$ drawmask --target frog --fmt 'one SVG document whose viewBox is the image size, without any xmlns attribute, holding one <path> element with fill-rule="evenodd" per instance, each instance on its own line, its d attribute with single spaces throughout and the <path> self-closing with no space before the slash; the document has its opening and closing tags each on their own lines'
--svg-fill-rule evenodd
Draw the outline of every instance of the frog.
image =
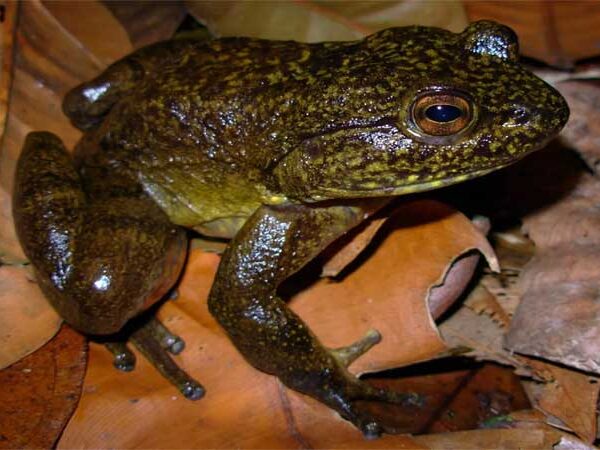
<svg viewBox="0 0 600 450">
<path fill-rule="evenodd" d="M 17 234 L 45 295 L 66 322 L 84 334 L 104 340 L 120 369 L 131 370 L 136 360 L 124 341 L 129 338 L 188 399 L 202 398 L 206 389 L 178 366 L 170 355 L 182 351 L 184 342 L 148 313 L 171 291 L 184 266 L 191 232 L 217 239 L 228 239 L 208 299 L 208 309 L 248 364 L 279 379 L 287 387 L 320 401 L 350 422 L 368 438 L 392 431 L 365 407 L 365 402 L 409 404 L 414 395 L 377 388 L 349 372 L 348 366 L 383 338 L 375 331 L 343 348 L 328 348 L 288 306 L 277 288 L 335 242 L 396 197 L 436 189 L 481 176 L 515 163 L 556 136 L 569 118 L 569 107 L 558 92 L 520 64 L 517 35 L 508 27 L 491 21 L 477 21 L 457 33 L 434 27 L 412 26 L 389 28 L 355 41 L 308 43 L 240 37 L 205 39 L 174 39 L 144 47 L 112 64 L 98 76 L 66 93 L 62 110 L 83 133 L 72 155 L 54 133 L 39 131 L 28 133 L 16 168 L 13 209 Z"/>
</svg>

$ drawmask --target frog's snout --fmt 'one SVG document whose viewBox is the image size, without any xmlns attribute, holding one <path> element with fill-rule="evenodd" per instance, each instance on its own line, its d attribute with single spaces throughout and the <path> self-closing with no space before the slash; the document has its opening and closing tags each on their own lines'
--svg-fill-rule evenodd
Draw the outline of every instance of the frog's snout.
<svg viewBox="0 0 600 450">
<path fill-rule="evenodd" d="M 523 129 L 531 142 L 536 142 L 544 143 L 556 136 L 567 123 L 569 116 L 569 108 L 564 98 L 553 88 L 548 85 L 548 89 L 540 94 L 541 101 L 537 98 L 530 99 L 523 104 L 513 106 L 506 114 L 503 118 L 502 127 L 505 129 L 515 128 L 516 130 Z"/>
<path fill-rule="evenodd" d="M 533 126 L 540 134 L 548 139 L 550 139 L 559 134 L 562 129 L 567 123 L 569 116 L 569 108 L 565 99 L 557 92 L 552 101 L 541 107 L 534 107 L 531 113 L 533 120 Z"/>
</svg>

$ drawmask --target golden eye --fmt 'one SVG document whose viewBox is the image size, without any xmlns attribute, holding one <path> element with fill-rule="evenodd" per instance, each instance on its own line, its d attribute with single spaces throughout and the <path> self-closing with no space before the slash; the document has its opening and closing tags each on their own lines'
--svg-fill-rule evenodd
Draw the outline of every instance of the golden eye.
<svg viewBox="0 0 600 450">
<path fill-rule="evenodd" d="M 413 104 L 411 114 L 413 123 L 425 134 L 433 136 L 449 136 L 459 133 L 472 123 L 473 115 L 473 109 L 470 102 L 462 96 L 449 93 L 430 93 L 419 97 Z"/>
</svg>

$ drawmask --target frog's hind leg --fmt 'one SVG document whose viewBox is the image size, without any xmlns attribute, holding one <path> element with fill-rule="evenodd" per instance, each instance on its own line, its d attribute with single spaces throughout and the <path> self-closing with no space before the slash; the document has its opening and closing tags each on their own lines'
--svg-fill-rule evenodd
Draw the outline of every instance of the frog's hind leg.
<svg viewBox="0 0 600 450">
<path fill-rule="evenodd" d="M 194 398 L 198 396 L 195 382 L 174 365 L 165 349 L 175 353 L 182 350 L 182 341 L 171 334 L 155 320 L 134 322 L 140 324 L 139 330 L 129 330 L 128 322 L 166 295 L 179 276 L 187 253 L 187 237 L 185 231 L 171 224 L 165 214 L 134 185 L 128 185 L 121 180 L 111 185 L 111 180 L 106 180 L 105 188 L 91 199 L 84 192 L 81 180 L 68 153 L 58 138 L 51 133 L 37 132 L 28 135 L 17 166 L 13 210 L 17 232 L 25 252 L 35 269 L 37 279 L 44 293 L 65 321 L 86 334 L 110 341 L 130 336 L 155 363 L 160 370 L 186 394 Z M 124 345 L 112 342 L 111 350 L 117 357 L 117 365 L 124 369 L 133 368 L 135 361 Z"/>
<path fill-rule="evenodd" d="M 236 346 L 250 363 L 261 370 L 275 375 L 289 387 L 314 397 L 334 409 L 357 426 L 369 438 L 383 432 L 399 432 L 381 423 L 365 406 L 364 401 L 378 401 L 406 405 L 415 405 L 415 395 L 392 392 L 377 388 L 358 378 L 348 371 L 346 366 L 377 343 L 381 336 L 376 332 L 370 332 L 355 344 L 339 349 L 327 349 L 302 321 L 277 294 L 279 284 L 306 264 L 336 238 L 363 219 L 366 211 L 359 206 L 339 206 L 321 207 L 297 205 L 261 207 L 246 223 L 224 253 L 209 298 L 210 311 L 225 329 Z"/>
</svg>

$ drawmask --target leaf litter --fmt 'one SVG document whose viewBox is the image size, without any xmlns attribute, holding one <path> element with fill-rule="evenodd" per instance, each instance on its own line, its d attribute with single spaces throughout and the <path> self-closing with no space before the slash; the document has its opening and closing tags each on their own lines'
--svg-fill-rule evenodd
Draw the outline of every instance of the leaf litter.
<svg viewBox="0 0 600 450">
<path fill-rule="evenodd" d="M 190 344 L 180 359 L 185 367 L 194 367 L 197 358 L 205 364 L 197 369 L 199 379 L 223 378 L 222 385 L 199 413 L 194 405 L 179 398 L 142 359 L 135 374 L 115 374 L 108 354 L 93 343 L 83 399 L 59 446 L 80 445 L 103 446 L 115 441 L 125 446 L 192 446 L 200 442 L 221 446 L 348 446 L 447 448 L 512 448 L 510 442 L 533 448 L 577 448 L 584 443 L 537 422 L 533 430 L 484 430 L 419 437 L 387 436 L 371 444 L 358 439 L 354 430 L 318 403 L 285 389 L 271 378 L 248 367 L 232 349 L 213 320 L 198 307 L 198 299 L 206 295 L 218 257 L 194 251 L 181 292 L 183 301 L 167 302 L 160 313 L 163 320 L 175 329 L 202 328 L 202 333 L 185 334 Z M 514 338 L 507 340 L 509 352 L 502 348 L 502 338 L 508 325 L 513 333 L 534 333 L 541 325 L 508 321 L 520 309 L 519 298 L 541 298 L 548 292 L 536 291 L 540 279 L 548 276 L 555 285 L 573 282 L 576 288 L 554 289 L 562 295 L 575 296 L 575 312 L 568 301 L 558 309 L 561 326 L 574 323 L 562 337 L 579 344 L 566 349 L 558 339 L 549 347 L 538 343 L 524 352 L 589 371 L 597 361 L 578 325 L 592 333 L 595 315 L 594 252 L 590 251 L 583 265 L 574 257 L 565 277 L 547 261 L 564 261 L 573 250 L 566 239 L 542 240 L 564 226 L 555 236 L 575 234 L 582 250 L 594 244 L 597 178 L 585 175 L 583 184 L 568 179 L 568 187 L 578 186 L 573 194 L 564 196 L 564 177 L 538 173 L 527 182 L 538 186 L 542 177 L 554 183 L 537 191 L 550 192 L 551 201 L 528 218 L 529 205 L 537 202 L 526 185 L 515 183 L 521 190 L 516 212 L 522 207 L 526 230 L 538 246 L 535 257 L 522 275 L 523 260 L 498 275 L 485 274 L 464 303 L 444 315 L 455 299 L 455 293 L 442 295 L 440 309 L 425 302 L 431 287 L 440 284 L 450 264 L 461 252 L 448 256 L 437 267 L 437 276 L 424 277 L 417 288 L 399 288 L 411 274 L 402 263 L 423 274 L 421 248 L 412 249 L 415 260 L 386 247 L 385 268 L 392 260 L 400 275 L 390 274 L 375 283 L 377 295 L 383 282 L 392 283 L 388 294 L 402 303 L 388 305 L 380 314 L 399 317 L 403 326 L 388 330 L 384 323 L 384 342 L 352 367 L 358 373 L 408 364 L 444 354 L 454 348 L 470 348 L 472 357 L 497 361 L 516 367 L 519 373 L 552 382 L 537 385 L 533 401 L 547 416 L 547 421 L 573 431 L 590 443 L 595 433 L 596 379 L 588 374 L 516 355 L 512 351 L 524 341 Z M 60 100 L 66 89 L 93 76 L 115 57 L 128 53 L 130 49 L 171 35 L 186 12 L 205 19 L 216 34 L 227 34 L 232 9 L 210 6 L 203 13 L 201 3 L 159 5 L 136 12 L 134 4 L 129 7 L 92 2 L 78 7 L 95 11 L 102 30 L 116 30 L 111 44 L 83 24 L 81 14 L 50 2 L 27 2 L 21 5 L 13 83 L 7 126 L 3 138 L 0 174 L 3 224 L 11 224 L 9 201 L 15 160 L 26 132 L 45 128 L 59 134 L 70 148 L 80 135 L 60 113 Z M 360 5 L 350 9 L 297 1 L 287 13 L 298 39 L 351 38 L 388 26 L 387 17 L 396 17 L 390 12 L 418 10 L 417 2 L 406 2 L 402 8 L 374 2 L 371 10 Z M 568 82 L 559 87 L 569 99 L 574 119 L 564 135 L 593 171 L 597 169 L 597 89 Z M 354 339 L 366 330 L 376 298 L 366 294 L 364 279 L 351 287 L 350 309 L 355 318 L 347 322 L 347 337 L 332 332 L 331 317 L 316 318 L 311 325 L 332 346 Z M 364 269 L 372 279 L 382 268 L 369 269 L 358 267 L 338 283 L 320 280 L 293 300 L 303 315 L 332 313 L 336 326 L 339 322 L 333 286 L 346 284 Z M 0 282 L 5 271 L 22 271 L 23 258 L 10 227 L 3 225 L 0 248 L 3 264 Z M 462 29 L 465 19 L 457 3 L 446 2 L 445 13 L 427 15 L 433 25 Z M 25 275 L 10 274 L 20 281 L 4 291 L 4 298 L 45 300 Z M 358 256 L 375 236 L 374 231 L 338 262 L 327 267 L 330 275 L 340 272 Z M 46 333 L 24 353 L 12 353 L 15 361 L 52 337 L 61 321 L 56 317 L 46 321 Z M 170 403 L 178 408 L 165 410 L 177 426 L 164 434 L 163 417 L 150 415 Z M 337 36 L 312 35 L 321 19 Z M 238 416 L 252 422 L 227 423 L 231 418 L 230 405 L 239 403 Z M 430 315 L 442 317 L 440 330 L 447 339 L 442 341 Z M 88 410 L 98 415 L 95 425 L 81 420 Z M 284 433 L 279 437 L 272 437 L 273 423 L 280 423 Z M 188 423 L 181 428 L 179 414 L 190 409 Z M 206 435 L 206 430 L 223 425 L 222 435 Z M 409 308 L 403 302 L 414 294 L 422 296 Z M 461 219 L 463 228 L 453 238 L 471 228 L 470 221 Z M 524 258 L 510 250 L 502 260 Z M 251 395 L 238 402 L 238 393 L 251 390 Z M 414 338 L 416 353 L 404 350 Z M 560 205 L 566 196 L 568 204 L 552 211 L 552 203 Z M 328 298 L 327 302 L 310 300 L 311 295 Z M 591 305 L 593 314 L 577 315 Z M 182 430 L 193 434 L 181 442 Z M 261 23 L 268 24 L 267 13 L 262 12 Z M 139 430 L 140 424 L 147 424 L 146 434 Z M 10 71 L 3 64 L 3 80 Z M 0 102 L 0 118 L 7 115 Z M 471 268 L 460 270 L 464 279 Z M 40 317 L 53 311 L 46 306 Z M 191 276 L 199 277 L 186 288 Z M 239 29 L 232 34 L 252 34 Z M 560 169 L 574 165 L 572 159 Z"/>
</svg>

